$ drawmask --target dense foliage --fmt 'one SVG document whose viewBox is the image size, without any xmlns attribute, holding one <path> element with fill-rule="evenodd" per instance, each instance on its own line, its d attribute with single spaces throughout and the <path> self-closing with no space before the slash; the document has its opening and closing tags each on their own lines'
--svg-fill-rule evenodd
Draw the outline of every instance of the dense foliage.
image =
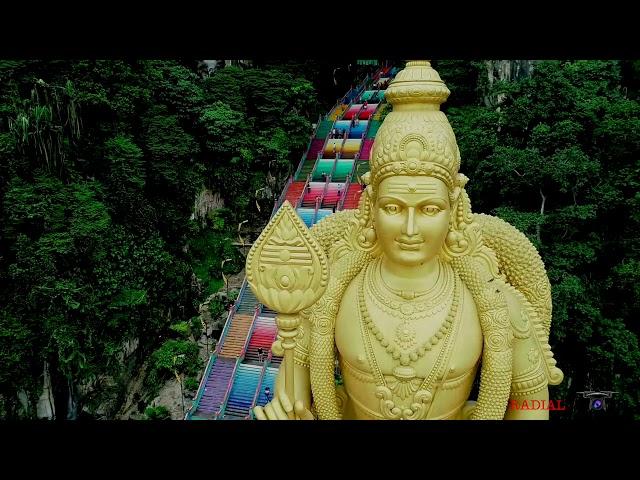
<svg viewBox="0 0 640 480">
<path fill-rule="evenodd" d="M 251 68 L 229 67 L 201 76 L 195 64 L 175 61 L 2 61 L 0 67 L 0 418 L 34 417 L 45 364 L 51 375 L 58 418 L 75 418 L 81 412 L 113 417 L 122 405 L 130 379 L 143 368 L 149 397 L 141 406 L 141 413 L 164 379 L 183 378 L 185 388 L 194 389 L 202 366 L 194 341 L 201 333 L 195 306 L 222 285 L 221 273 L 238 272 L 244 259 L 234 242 L 264 223 L 283 184 L 308 142 L 312 122 L 348 89 L 356 70 L 347 65 L 264 61 Z M 524 232 L 538 248 L 547 267 L 553 290 L 552 346 L 566 381 L 550 390 L 552 399 L 564 399 L 572 409 L 555 415 L 574 418 L 583 414 L 574 401 L 581 390 L 616 390 L 610 414 L 640 419 L 640 358 L 638 318 L 640 301 L 640 160 L 639 62 L 607 61 L 535 61 L 532 73 L 509 81 L 487 81 L 486 62 L 441 61 L 433 63 L 453 93 L 444 108 L 457 136 L 474 211 L 499 215 Z M 203 212 L 196 200 L 205 189 L 222 200 Z M 148 407 L 147 418 L 168 418 L 166 408 Z"/>
<path fill-rule="evenodd" d="M 245 260 L 232 242 L 237 240 L 237 224 L 249 218 L 248 228 L 259 228 L 269 216 L 276 195 L 306 146 L 319 105 L 311 82 L 278 69 L 230 67 L 202 76 L 194 63 L 172 61 L 1 61 L 0 66 L 0 380 L 0 417 L 35 417 L 45 364 L 51 376 L 57 418 L 73 418 L 101 407 L 101 416 L 115 416 L 123 401 L 128 383 L 147 359 L 150 363 L 146 382 L 151 397 L 161 381 L 182 373 L 190 386 L 203 366 L 192 336 L 180 327 L 197 313 L 197 303 L 221 286 L 222 260 L 227 274 L 239 271 Z M 213 211 L 196 212 L 194 201 L 205 188 L 224 201 Z"/>
<path fill-rule="evenodd" d="M 551 398 L 564 399 L 571 408 L 564 417 L 581 416 L 579 390 L 611 390 L 616 392 L 609 414 L 640 418 L 640 351 L 638 343 L 640 328 L 636 319 L 640 311 L 640 188 L 640 108 L 637 85 L 640 62 L 594 61 L 536 61 L 532 76 L 509 82 L 495 82 L 489 92 L 483 78 L 484 64 L 475 64 L 476 101 L 463 105 L 456 103 L 448 107 L 447 114 L 456 134 L 462 157 L 462 171 L 471 179 L 468 188 L 474 211 L 495 214 L 508 221 L 525 233 L 538 248 L 545 263 L 552 286 L 553 303 L 552 346 L 559 364 L 565 374 L 565 382 L 551 389 Z M 438 71 L 456 95 L 456 85 L 468 93 L 470 87 L 468 70 L 460 69 L 460 62 L 441 62 Z M 481 101 L 487 94 L 502 97 L 498 107 L 488 107 Z"/>
</svg>

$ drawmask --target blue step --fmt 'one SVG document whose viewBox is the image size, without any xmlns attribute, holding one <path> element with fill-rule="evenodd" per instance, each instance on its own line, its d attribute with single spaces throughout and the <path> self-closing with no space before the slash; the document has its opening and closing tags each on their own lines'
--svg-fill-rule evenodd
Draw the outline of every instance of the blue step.
<svg viewBox="0 0 640 480">
<path fill-rule="evenodd" d="M 259 365 L 240 364 L 238 367 L 230 394 L 225 410 L 225 418 L 230 417 L 244 418 L 248 415 L 256 390 L 260 377 L 263 368 Z"/>
<path fill-rule="evenodd" d="M 268 367 L 266 370 L 261 387 L 260 392 L 257 399 L 257 405 L 262 406 L 269 402 L 273 397 L 274 388 L 276 379 L 278 372 L 278 368 Z M 268 387 L 272 393 L 268 401 L 264 390 Z"/>
</svg>

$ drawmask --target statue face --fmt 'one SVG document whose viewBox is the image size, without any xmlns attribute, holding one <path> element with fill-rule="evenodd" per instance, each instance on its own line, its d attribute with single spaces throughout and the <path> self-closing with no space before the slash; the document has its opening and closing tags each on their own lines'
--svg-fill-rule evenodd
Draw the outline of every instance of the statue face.
<svg viewBox="0 0 640 480">
<path fill-rule="evenodd" d="M 374 211 L 374 220 L 377 237 L 384 255 L 392 262 L 407 266 L 421 265 L 437 256 L 447 235 L 451 211 L 447 187 L 440 179 L 423 176 L 395 176 L 384 179 L 379 185 Z"/>
</svg>

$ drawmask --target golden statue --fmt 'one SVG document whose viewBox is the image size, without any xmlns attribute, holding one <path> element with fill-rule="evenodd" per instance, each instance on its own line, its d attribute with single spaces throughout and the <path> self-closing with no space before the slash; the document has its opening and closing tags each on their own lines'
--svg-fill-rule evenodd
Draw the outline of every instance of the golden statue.
<svg viewBox="0 0 640 480">
<path fill-rule="evenodd" d="M 257 419 L 548 419 L 548 411 L 507 408 L 515 402 L 548 400 L 548 385 L 558 385 L 564 376 L 557 367 L 548 343 L 552 306 L 549 280 L 538 252 L 522 233 L 497 217 L 473 213 L 465 188 L 468 178 L 459 172 L 460 156 L 453 131 L 439 107 L 451 93 L 428 61 L 412 61 L 398 74 L 385 93 L 393 108 L 376 135 L 368 172 L 363 179 L 366 186 L 356 210 L 339 211 L 307 229 L 288 202 L 281 207 L 252 248 L 247 259 L 247 280 L 260 301 L 278 312 L 279 338 L 272 348 L 285 356 L 271 403 L 253 410 Z M 479 386 L 477 401 L 468 400 L 478 372 Z M 334 371 L 339 365 L 344 385 L 336 385 Z"/>
</svg>

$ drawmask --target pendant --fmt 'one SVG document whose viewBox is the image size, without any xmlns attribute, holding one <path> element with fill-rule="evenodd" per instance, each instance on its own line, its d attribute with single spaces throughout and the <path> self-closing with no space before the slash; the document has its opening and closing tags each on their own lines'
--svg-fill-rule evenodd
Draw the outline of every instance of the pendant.
<svg viewBox="0 0 640 480">
<path fill-rule="evenodd" d="M 403 315 L 408 316 L 409 316 L 415 313 L 415 309 L 414 309 L 413 305 L 404 303 L 400 307 L 400 311 Z"/>
<path fill-rule="evenodd" d="M 415 393 L 409 406 L 403 407 L 397 406 L 393 400 L 393 395 L 391 390 L 383 385 L 376 388 L 376 396 L 379 400 L 379 406 L 383 417 L 387 419 L 402 420 L 418 420 L 426 418 L 429 407 L 433 399 L 432 393 L 427 390 L 420 390 Z"/>
<path fill-rule="evenodd" d="M 405 320 L 397 326 L 395 334 L 396 336 L 396 342 L 402 349 L 407 350 L 412 348 L 416 343 L 415 339 L 416 337 L 416 332 L 415 328 L 412 324 Z"/>
<path fill-rule="evenodd" d="M 417 391 L 420 384 L 420 380 L 416 378 L 416 373 L 415 369 L 409 366 L 398 366 L 393 369 L 393 377 L 387 382 L 393 393 L 402 400 L 404 400 Z"/>
</svg>

